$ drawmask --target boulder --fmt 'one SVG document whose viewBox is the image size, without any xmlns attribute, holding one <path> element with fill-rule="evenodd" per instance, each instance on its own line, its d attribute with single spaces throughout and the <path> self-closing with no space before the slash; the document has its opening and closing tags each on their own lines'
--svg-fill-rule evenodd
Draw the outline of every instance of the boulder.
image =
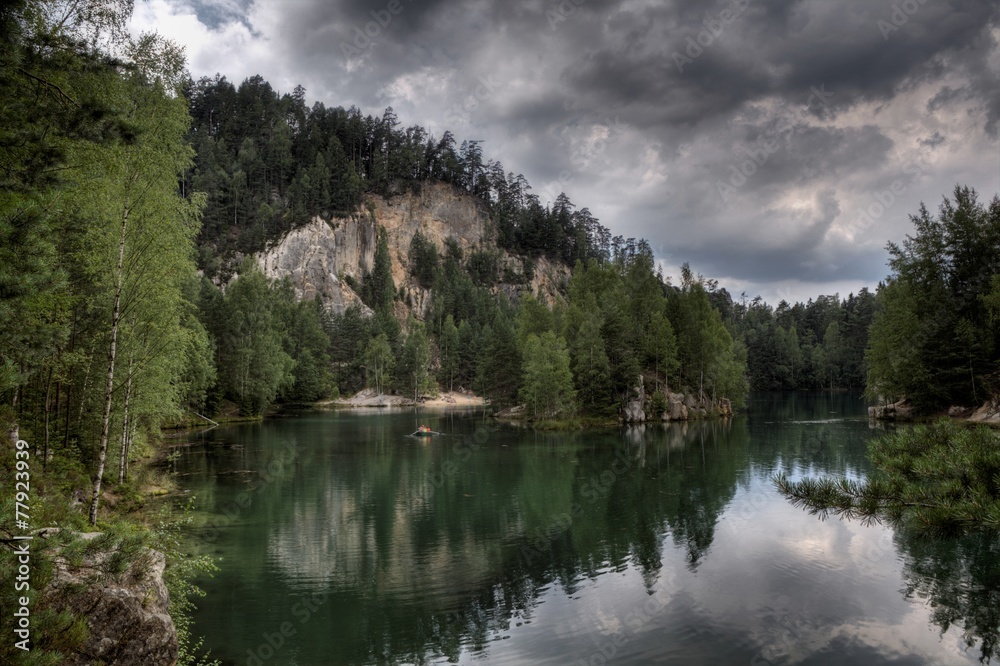
<svg viewBox="0 0 1000 666">
<path fill-rule="evenodd" d="M 1000 423 L 1000 403 L 993 401 L 988 401 L 982 406 L 970 415 L 968 420 L 979 423 Z"/>
<path fill-rule="evenodd" d="M 639 375 L 637 384 L 633 389 L 631 398 L 626 405 L 622 417 L 623 421 L 627 423 L 644 423 L 646 420 L 646 415 L 644 410 L 645 404 L 645 395 L 643 377 Z"/>
<path fill-rule="evenodd" d="M 967 418 L 973 414 L 973 410 L 965 407 L 959 406 L 953 406 L 948 409 L 948 416 L 954 418 Z"/>
<path fill-rule="evenodd" d="M 176 663 L 178 656 L 178 639 L 175 626 L 168 612 L 169 595 L 163 579 L 165 560 L 163 553 L 148 549 L 137 556 L 125 571 L 118 575 L 105 575 L 95 578 L 94 571 L 100 568 L 98 558 L 107 557 L 106 553 L 84 562 L 82 567 L 71 567 L 57 557 L 53 577 L 42 596 L 42 605 L 51 609 L 68 610 L 87 619 L 89 635 L 77 654 L 65 656 L 62 663 L 72 666 L 102 663 L 161 665 L 167 666 Z"/>
<path fill-rule="evenodd" d="M 878 420 L 912 420 L 915 415 L 915 411 L 913 407 L 905 397 L 895 403 L 881 404 L 875 405 L 868 408 L 869 417 Z"/>
<path fill-rule="evenodd" d="M 679 393 L 668 393 L 666 394 L 667 400 L 667 407 L 665 413 L 666 420 L 673 421 L 685 421 L 688 417 L 687 409 L 684 403 L 684 395 Z"/>
</svg>

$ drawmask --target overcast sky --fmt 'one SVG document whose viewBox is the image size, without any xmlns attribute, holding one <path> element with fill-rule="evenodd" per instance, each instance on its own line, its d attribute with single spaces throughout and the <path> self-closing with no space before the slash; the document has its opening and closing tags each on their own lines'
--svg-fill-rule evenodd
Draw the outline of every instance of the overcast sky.
<svg viewBox="0 0 1000 666">
<path fill-rule="evenodd" d="M 544 204 L 564 190 L 578 207 L 588 207 L 614 234 L 648 238 L 669 276 L 685 261 L 738 296 L 743 291 L 774 303 L 874 286 L 886 273 L 884 243 L 904 237 L 921 200 L 933 211 L 958 183 L 975 187 L 987 203 L 1000 189 L 1000 18 L 995 0 L 185 0 L 137 1 L 133 29 L 153 29 L 185 46 L 192 76 L 223 74 L 236 84 L 260 73 L 281 94 L 303 84 L 310 102 L 357 107 L 373 115 L 392 105 L 403 125 L 420 124 L 439 137 L 448 128 L 459 139 L 482 139 L 485 155 L 526 176 Z"/>
</svg>

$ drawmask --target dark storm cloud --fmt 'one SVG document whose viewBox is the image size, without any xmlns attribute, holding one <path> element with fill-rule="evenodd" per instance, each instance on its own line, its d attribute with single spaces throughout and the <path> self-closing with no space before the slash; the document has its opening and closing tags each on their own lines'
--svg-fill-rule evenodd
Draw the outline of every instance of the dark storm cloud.
<svg viewBox="0 0 1000 666">
<path fill-rule="evenodd" d="M 392 104 L 403 124 L 423 124 L 437 134 L 450 128 L 459 139 L 483 139 L 485 155 L 502 158 L 506 169 L 526 174 L 544 203 L 564 188 L 579 207 L 586 206 L 616 233 L 646 237 L 669 264 L 690 260 L 701 273 L 747 282 L 777 280 L 872 282 L 884 274 L 884 241 L 907 232 L 907 215 L 922 198 L 933 207 L 958 179 L 995 189 L 995 171 L 984 168 L 983 147 L 996 146 L 1000 107 L 997 0 L 524 0 L 517 2 L 495 0 L 256 0 L 242 20 L 251 20 L 288 86 L 303 82 L 311 98 L 335 105 L 357 104 L 368 114 Z M 239 12 L 242 0 L 201 0 L 198 17 L 214 29 Z M 874 223 L 857 224 L 862 212 L 893 184 L 903 191 Z M 727 198 L 718 185 L 729 182 L 734 169 L 753 172 Z"/>
</svg>

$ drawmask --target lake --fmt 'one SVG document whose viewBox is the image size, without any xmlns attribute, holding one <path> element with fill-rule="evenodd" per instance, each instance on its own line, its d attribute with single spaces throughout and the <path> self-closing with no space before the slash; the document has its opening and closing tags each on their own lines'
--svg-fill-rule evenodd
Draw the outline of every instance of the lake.
<svg viewBox="0 0 1000 666">
<path fill-rule="evenodd" d="M 335 411 L 219 428 L 197 436 L 172 464 L 180 482 L 194 497 L 200 527 L 195 532 L 207 552 L 221 557 L 221 571 L 199 583 L 209 595 L 197 601 L 194 630 L 223 664 L 294 664 L 303 665 L 424 663 L 555 664 L 972 664 L 993 650 L 1000 621 L 1000 544 L 986 536 L 929 541 L 886 526 L 819 518 L 792 506 L 773 489 L 772 474 L 862 476 L 870 472 L 866 443 L 882 431 L 871 428 L 860 398 L 847 395 L 756 394 L 747 415 L 724 421 L 576 433 L 543 433 L 494 423 L 475 412 Z M 422 423 L 445 435 L 421 440 L 407 436 Z"/>
</svg>

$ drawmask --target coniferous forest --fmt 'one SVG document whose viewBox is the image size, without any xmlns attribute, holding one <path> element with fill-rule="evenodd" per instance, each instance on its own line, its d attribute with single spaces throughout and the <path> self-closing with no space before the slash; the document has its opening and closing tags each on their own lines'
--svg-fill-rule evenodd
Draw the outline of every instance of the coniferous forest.
<svg viewBox="0 0 1000 666">
<path fill-rule="evenodd" d="M 871 402 L 907 398 L 923 413 L 979 405 L 1000 395 L 1000 198 L 983 204 L 973 190 L 958 186 L 934 216 L 924 207 L 913 216 L 914 235 L 888 245 L 890 274 L 875 292 L 826 295 L 794 304 L 733 295 L 685 264 L 679 276 L 664 276 L 647 241 L 613 235 L 591 212 L 563 195 L 543 202 L 523 176 L 486 157 L 483 144 L 404 125 L 390 107 L 377 115 L 307 101 L 306 89 L 280 93 L 258 75 L 236 85 L 222 76 L 192 80 L 180 49 L 152 34 L 135 40 L 127 34 L 130 1 L 80 2 L 13 0 L 0 6 L 0 417 L 13 437 L 32 440 L 38 468 L 55 470 L 49 488 L 40 474 L 38 491 L 79 495 L 80 519 L 96 526 L 108 514 L 104 501 L 110 487 L 123 504 L 130 490 L 130 463 L 149 453 L 163 426 L 196 419 L 259 418 L 281 405 L 307 404 L 368 389 L 417 398 L 447 390 L 469 390 L 488 399 L 492 409 L 524 404 L 531 419 L 615 424 L 642 381 L 661 414 L 665 389 L 729 400 L 741 408 L 749 390 L 864 390 Z M 414 316 L 393 277 L 387 232 L 379 230 L 373 263 L 352 286 L 364 304 L 334 313 L 318 300 L 297 301 L 289 281 L 267 279 L 252 256 L 318 216 L 325 220 L 358 213 L 374 198 L 391 199 L 438 183 L 477 200 L 488 213 L 493 246 L 467 250 L 449 238 L 441 246 L 418 232 L 408 248 L 408 279 L 431 293 L 426 315 Z M 532 271 L 542 262 L 566 269 L 555 299 L 531 292 Z M 42 617 L 53 651 L 73 636 L 71 620 Z M 506 271 L 499 252 L 521 259 L 524 272 Z M 57 510 L 40 507 L 39 520 L 70 520 Z M 13 451 L 4 450 L 4 469 L 13 469 Z M 120 543 L 137 543 L 109 528 Z"/>
<path fill-rule="evenodd" d="M 176 48 L 152 35 L 136 42 L 123 34 L 128 3 L 111 3 L 57 17 L 56 10 L 74 5 L 20 2 L 5 8 L 3 160 L 2 358 L 0 388 L 13 419 L 41 436 L 50 456 L 62 450 L 96 466 L 96 480 L 111 462 L 125 480 L 130 447 L 182 413 L 216 413 L 228 402 L 245 415 L 261 415 L 277 402 L 309 402 L 370 387 L 417 396 L 443 388 L 473 389 L 501 406 L 527 401 L 536 415 L 617 414 L 641 374 L 651 383 L 741 400 L 748 389 L 867 389 L 872 398 L 909 395 L 927 410 L 955 400 L 968 404 L 988 395 L 996 362 L 995 319 L 998 204 L 980 205 L 974 192 L 959 187 L 936 221 L 924 209 L 914 219 L 918 235 L 890 248 L 892 275 L 875 296 L 867 290 L 774 307 L 742 294 L 738 299 L 685 266 L 676 283 L 661 273 L 646 241 L 617 237 L 563 194 L 550 204 L 541 202 L 524 177 L 485 157 L 480 142 L 431 137 L 421 126 L 403 126 L 390 107 L 378 116 L 306 101 L 305 89 L 281 94 L 258 76 L 234 85 L 221 76 L 192 81 Z M 448 183 L 486 205 L 498 248 L 524 259 L 529 278 L 533 261 L 543 257 L 573 269 L 556 303 L 543 302 L 524 288 L 512 299 L 494 287 L 526 276 L 503 275 L 495 254 L 414 236 L 409 252 L 411 278 L 433 294 L 427 321 L 400 318 L 383 232 L 371 268 L 356 289 L 374 316 L 353 307 L 335 316 L 315 302 L 295 303 L 289 285 L 265 279 L 247 257 L 313 217 L 350 214 L 370 196 L 391 197 L 436 181 Z"/>
</svg>

